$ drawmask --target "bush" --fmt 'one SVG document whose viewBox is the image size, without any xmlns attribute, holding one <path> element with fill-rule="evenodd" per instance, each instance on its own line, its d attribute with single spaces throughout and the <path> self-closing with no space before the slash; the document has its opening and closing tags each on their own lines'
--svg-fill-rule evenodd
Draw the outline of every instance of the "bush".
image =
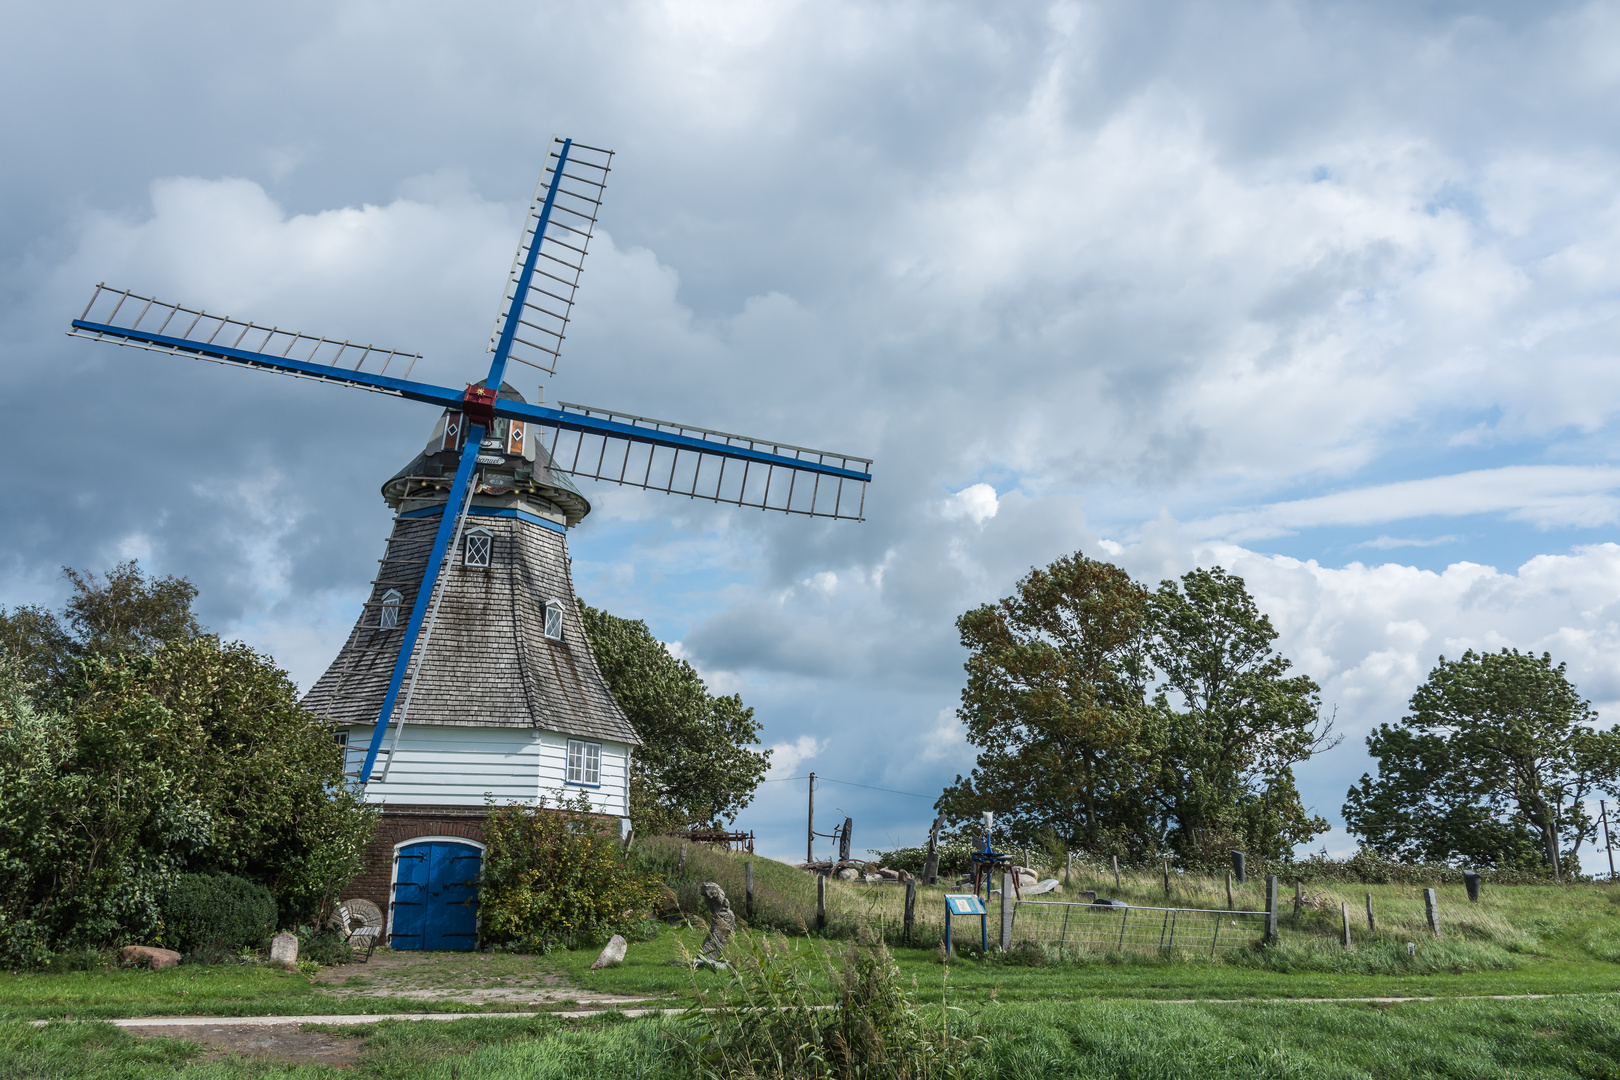
<svg viewBox="0 0 1620 1080">
<path fill-rule="evenodd" d="M 324 966 L 333 966 L 353 962 L 353 949 L 342 933 L 334 927 L 311 928 L 302 925 L 298 931 L 299 950 L 298 955 L 300 963 L 307 961 Z"/>
<path fill-rule="evenodd" d="M 781 937 L 743 933 L 734 938 L 726 956 L 735 975 L 722 1000 L 712 1003 L 703 990 L 672 1033 L 680 1058 L 693 1076 L 837 1080 L 879 1076 L 887 1080 L 928 1080 L 969 1076 L 973 1041 L 949 1031 L 949 1011 L 942 1006 L 938 1019 L 926 1017 L 880 939 L 851 943 L 839 961 L 823 955 L 824 976 L 833 989 L 829 995 L 815 988 L 808 956 L 791 949 Z"/>
<path fill-rule="evenodd" d="M 487 847 L 480 889 L 480 943 L 522 951 L 544 952 L 555 946 L 571 947 L 599 943 L 611 935 L 631 930 L 651 913 L 658 896 L 659 880 L 626 860 L 622 847 L 584 797 L 549 810 L 542 799 L 538 805 L 491 806 L 484 828 Z"/>
<path fill-rule="evenodd" d="M 869 849 L 868 854 L 884 868 L 908 871 L 915 875 L 920 875 L 926 865 L 927 851 L 926 846 L 896 848 L 888 851 Z M 939 858 L 939 873 L 942 878 L 971 872 L 970 856 L 977 848 L 967 840 L 941 840 L 938 846 Z"/>
<path fill-rule="evenodd" d="M 188 874 L 179 875 L 162 903 L 163 940 L 168 946 L 185 953 L 203 951 L 232 953 L 244 947 L 259 948 L 276 929 L 276 904 L 268 889 L 263 885 L 228 874 Z"/>
</svg>

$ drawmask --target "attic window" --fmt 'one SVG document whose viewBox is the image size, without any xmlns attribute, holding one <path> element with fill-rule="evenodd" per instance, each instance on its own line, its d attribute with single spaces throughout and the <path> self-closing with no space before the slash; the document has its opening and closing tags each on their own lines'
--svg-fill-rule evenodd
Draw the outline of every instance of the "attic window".
<svg viewBox="0 0 1620 1080">
<path fill-rule="evenodd" d="M 402 595 L 398 590 L 390 589 L 383 595 L 378 626 L 383 629 L 392 629 L 397 627 L 399 622 L 399 612 L 402 599 Z"/>
<path fill-rule="evenodd" d="M 462 566 L 488 568 L 491 564 L 492 542 L 492 532 L 479 526 L 468 531 L 464 537 Z"/>
<path fill-rule="evenodd" d="M 563 637 L 563 605 L 561 601 L 555 600 L 548 600 L 545 607 L 545 618 L 544 633 L 546 638 L 555 641 L 561 641 Z"/>
</svg>

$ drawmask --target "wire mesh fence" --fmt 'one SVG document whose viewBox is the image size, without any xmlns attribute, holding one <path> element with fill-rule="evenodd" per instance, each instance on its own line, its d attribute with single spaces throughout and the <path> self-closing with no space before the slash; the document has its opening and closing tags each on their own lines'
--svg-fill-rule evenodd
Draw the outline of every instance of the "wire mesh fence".
<svg viewBox="0 0 1620 1080">
<path fill-rule="evenodd" d="M 1178 951 L 1206 952 L 1252 947 L 1264 938 L 1266 912 L 1128 906 L 1031 900 L 1016 902 L 1013 915 L 1012 943 L 1030 942 L 1050 950 L 1057 958 L 1085 952 L 1135 951 L 1171 954 Z"/>
</svg>

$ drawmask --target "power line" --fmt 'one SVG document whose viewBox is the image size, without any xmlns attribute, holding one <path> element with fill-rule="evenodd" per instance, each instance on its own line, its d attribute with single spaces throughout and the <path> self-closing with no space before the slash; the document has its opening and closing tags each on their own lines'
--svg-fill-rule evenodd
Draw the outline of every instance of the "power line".
<svg viewBox="0 0 1620 1080">
<path fill-rule="evenodd" d="M 936 796 L 902 791 L 834 779 L 820 774 L 815 774 L 818 781 L 837 783 L 848 786 L 920 798 L 932 799 Z M 791 777 L 771 778 L 760 782 L 779 782 L 808 779 L 808 776 L 795 776 Z"/>
</svg>

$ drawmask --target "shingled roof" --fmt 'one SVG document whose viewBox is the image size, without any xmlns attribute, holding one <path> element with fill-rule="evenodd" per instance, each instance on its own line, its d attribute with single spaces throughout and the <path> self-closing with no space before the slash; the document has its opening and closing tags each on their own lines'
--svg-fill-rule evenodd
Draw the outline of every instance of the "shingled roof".
<svg viewBox="0 0 1620 1080">
<path fill-rule="evenodd" d="M 640 741 L 603 679 L 587 640 L 570 578 L 562 512 L 539 492 L 502 491 L 476 496 L 466 527 L 490 530 L 493 544 L 489 568 L 461 566 L 460 552 L 453 553 L 443 568 L 440 606 L 431 639 L 422 653 L 425 632 L 416 639 L 420 673 L 407 720 L 409 724 L 526 727 L 640 746 Z M 443 510 L 445 492 L 418 489 L 402 503 L 372 594 L 342 651 L 302 701 L 305 708 L 334 725 L 375 725 Z M 560 642 L 544 636 L 546 601 L 561 601 L 564 627 Z M 380 626 L 383 602 L 390 589 L 400 593 L 398 627 Z M 397 721 L 406 698 L 402 688 L 393 713 Z"/>
</svg>

